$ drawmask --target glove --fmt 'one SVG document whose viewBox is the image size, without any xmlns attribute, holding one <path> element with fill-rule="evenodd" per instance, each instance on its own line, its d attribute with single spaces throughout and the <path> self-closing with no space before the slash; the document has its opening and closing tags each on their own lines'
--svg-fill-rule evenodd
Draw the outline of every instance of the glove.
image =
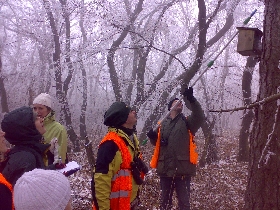
<svg viewBox="0 0 280 210">
<path fill-rule="evenodd" d="M 136 164 L 135 162 L 131 162 L 131 172 L 134 179 L 137 185 L 141 185 L 143 183 L 143 179 L 141 178 L 139 169 L 138 169 Z"/>
<path fill-rule="evenodd" d="M 75 169 L 71 169 L 73 170 L 63 172 L 63 174 L 67 177 L 73 174 L 77 171 L 81 169 L 77 168 Z"/>
<path fill-rule="evenodd" d="M 150 139 L 155 140 L 157 139 L 157 134 L 154 130 L 153 132 L 153 129 L 150 129 L 148 133 L 146 134 Z"/>
<path fill-rule="evenodd" d="M 55 165 L 55 169 L 62 169 L 66 167 L 66 164 L 62 163 L 56 163 Z"/>
<path fill-rule="evenodd" d="M 195 97 L 193 95 L 193 88 L 191 87 L 187 88 L 186 88 L 183 94 L 184 96 L 184 98 L 185 96 L 190 103 L 196 102 L 195 101 Z"/>
<path fill-rule="evenodd" d="M 134 160 L 135 163 L 139 171 L 145 173 L 143 174 L 147 174 L 149 170 L 147 166 L 144 161 L 140 158 L 139 157 L 135 157 Z"/>
</svg>

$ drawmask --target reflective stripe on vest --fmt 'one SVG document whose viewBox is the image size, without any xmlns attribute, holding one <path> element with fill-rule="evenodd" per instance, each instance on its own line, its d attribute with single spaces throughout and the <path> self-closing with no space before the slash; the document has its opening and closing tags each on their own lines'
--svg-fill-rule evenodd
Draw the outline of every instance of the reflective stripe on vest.
<svg viewBox="0 0 280 210">
<path fill-rule="evenodd" d="M 112 181 L 114 181 L 118 178 L 122 176 L 129 176 L 130 174 L 130 172 L 126 170 L 120 170 L 117 172 L 118 173 L 113 176 Z"/>
</svg>

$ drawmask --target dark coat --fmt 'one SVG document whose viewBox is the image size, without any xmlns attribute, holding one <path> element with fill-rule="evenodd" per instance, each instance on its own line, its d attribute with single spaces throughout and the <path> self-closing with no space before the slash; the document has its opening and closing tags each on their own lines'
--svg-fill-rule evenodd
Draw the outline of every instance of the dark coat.
<svg viewBox="0 0 280 210">
<path fill-rule="evenodd" d="M 28 107 L 21 107 L 6 114 L 3 119 L 1 125 L 2 129 L 5 133 L 5 137 L 10 144 L 15 145 L 10 151 L 7 156 L 7 161 L 5 166 L 2 172 L 3 176 L 14 186 L 18 178 L 25 172 L 30 171 L 36 168 L 45 168 L 43 160 L 43 156 L 44 152 L 48 149 L 50 145 L 46 144 L 40 143 L 42 139 L 42 135 L 38 132 L 35 126 L 35 121 L 33 112 L 32 108 Z"/>
<path fill-rule="evenodd" d="M 196 165 L 190 162 L 190 153 L 189 142 L 190 140 L 189 135 L 189 131 L 194 135 L 200 127 L 203 121 L 204 116 L 200 105 L 195 99 L 195 102 L 191 103 L 191 107 L 192 111 L 191 115 L 186 118 L 182 113 L 177 115 L 173 120 L 169 117 L 164 121 L 162 123 L 160 129 L 160 134 L 161 138 L 159 158 L 158 159 L 157 172 L 159 176 L 171 177 L 176 176 L 194 176 L 196 173 Z M 151 143 L 155 145 L 155 141 L 151 139 Z"/>
<path fill-rule="evenodd" d="M 49 148 L 49 145 L 42 144 L 40 143 L 36 143 L 38 144 L 28 145 L 17 145 L 12 148 L 7 157 L 7 162 L 5 167 L 2 172 L 3 176 L 14 186 L 17 180 L 21 177 L 23 173 L 30 171 L 36 168 L 45 168 L 45 167 L 42 156 L 45 151 L 45 150 Z"/>
</svg>

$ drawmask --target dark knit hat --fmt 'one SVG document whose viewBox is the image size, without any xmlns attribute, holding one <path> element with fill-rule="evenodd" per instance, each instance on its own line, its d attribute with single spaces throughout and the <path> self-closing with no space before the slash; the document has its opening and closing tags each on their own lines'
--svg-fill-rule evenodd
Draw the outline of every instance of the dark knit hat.
<svg viewBox="0 0 280 210">
<path fill-rule="evenodd" d="M 19 144 L 24 144 L 38 142 L 40 141 L 42 137 L 40 133 L 38 131 L 35 126 L 34 116 L 32 108 L 24 106 L 7 113 L 1 123 L 1 127 L 2 129 L 5 133 L 5 137 L 9 143 L 16 145 Z"/>
<path fill-rule="evenodd" d="M 173 103 L 175 100 L 179 100 L 179 98 L 175 98 L 171 100 L 168 104 L 168 110 L 169 112 L 171 108 Z"/>
<path fill-rule="evenodd" d="M 113 127 L 120 126 L 126 122 L 129 114 L 131 110 L 132 109 L 123 102 L 114 102 L 105 113 L 104 118 L 104 125 Z"/>
</svg>

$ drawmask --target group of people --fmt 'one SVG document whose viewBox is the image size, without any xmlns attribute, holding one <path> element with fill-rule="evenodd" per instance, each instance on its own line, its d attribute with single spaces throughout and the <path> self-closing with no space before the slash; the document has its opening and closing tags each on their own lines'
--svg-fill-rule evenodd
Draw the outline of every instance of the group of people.
<svg viewBox="0 0 280 210">
<path fill-rule="evenodd" d="M 92 182 L 93 205 L 93 209 L 106 210 L 113 209 L 111 210 L 137 209 L 139 202 L 139 192 L 140 186 L 143 182 L 144 175 L 148 172 L 148 168 L 143 161 L 141 152 L 139 148 L 139 142 L 135 134 L 135 127 L 137 120 L 136 111 L 122 102 L 114 102 L 105 113 L 104 118 L 104 123 L 108 128 L 108 132 L 104 137 L 99 145 L 94 174 Z M 193 95 L 192 87 L 184 89 L 183 94 L 184 102 L 189 105 L 192 112 L 190 116 L 187 117 L 182 114 L 183 106 L 181 101 L 177 98 L 171 100 L 168 105 L 169 115 L 154 132 L 152 128 L 147 134 L 150 140 L 151 144 L 155 146 L 154 153 L 150 165 L 151 168 L 156 168 L 160 179 L 161 196 L 160 203 L 160 209 L 165 210 L 172 209 L 172 197 L 175 189 L 178 200 L 178 206 L 180 210 L 190 210 L 190 188 L 191 176 L 195 176 L 198 157 L 194 140 L 195 134 L 202 124 L 204 115 L 200 105 Z"/>
<path fill-rule="evenodd" d="M 67 159 L 67 142 L 65 129 L 55 119 L 49 94 L 41 94 L 34 100 L 33 108 L 23 107 L 6 114 L 1 124 L 0 140 L 0 151 L 4 156 L 4 160 L 0 166 L 0 207 L 5 202 L 6 208 L 0 208 L 21 210 L 30 209 L 55 209 L 66 210 L 71 209 L 71 191 L 68 179 L 62 174 L 51 169 L 63 168 Z M 143 159 L 136 133 L 137 116 L 136 111 L 123 102 L 114 102 L 104 114 L 104 125 L 108 126 L 108 131 L 99 144 L 94 172 L 91 184 L 93 201 L 92 208 L 98 210 L 117 210 L 136 209 L 139 205 L 139 193 L 145 175 L 149 170 Z M 149 167 L 157 169 L 157 173 L 160 178 L 161 197 L 160 210 L 172 209 L 172 197 L 175 189 L 177 195 L 179 210 L 190 210 L 190 188 L 191 176 L 195 175 L 198 156 L 194 139 L 195 134 L 203 122 L 203 112 L 200 105 L 193 95 L 193 90 L 190 86 L 183 91 L 184 102 L 189 105 L 192 112 L 190 116 L 186 117 L 182 114 L 183 106 L 181 101 L 177 98 L 171 100 L 168 105 L 169 115 L 155 130 L 151 129 L 147 134 L 151 143 L 156 147 Z M 5 147 L 4 137 L 13 147 L 9 149 Z"/>
<path fill-rule="evenodd" d="M 55 112 L 53 111 L 52 100 L 49 94 L 43 93 L 34 98 L 32 107 L 23 106 L 7 113 L 1 123 L 0 142 L 0 151 L 1 155 L 0 170 L 0 209 L 5 210 L 18 209 L 16 210 L 39 209 L 71 209 L 70 197 L 71 193 L 69 180 L 61 173 L 54 170 L 61 169 L 65 167 L 67 144 L 67 136 L 65 128 L 59 123 L 55 121 Z M 63 189 L 63 193 L 58 196 L 57 191 Z M 11 149 L 7 146 L 7 142 L 12 145 Z"/>
</svg>

